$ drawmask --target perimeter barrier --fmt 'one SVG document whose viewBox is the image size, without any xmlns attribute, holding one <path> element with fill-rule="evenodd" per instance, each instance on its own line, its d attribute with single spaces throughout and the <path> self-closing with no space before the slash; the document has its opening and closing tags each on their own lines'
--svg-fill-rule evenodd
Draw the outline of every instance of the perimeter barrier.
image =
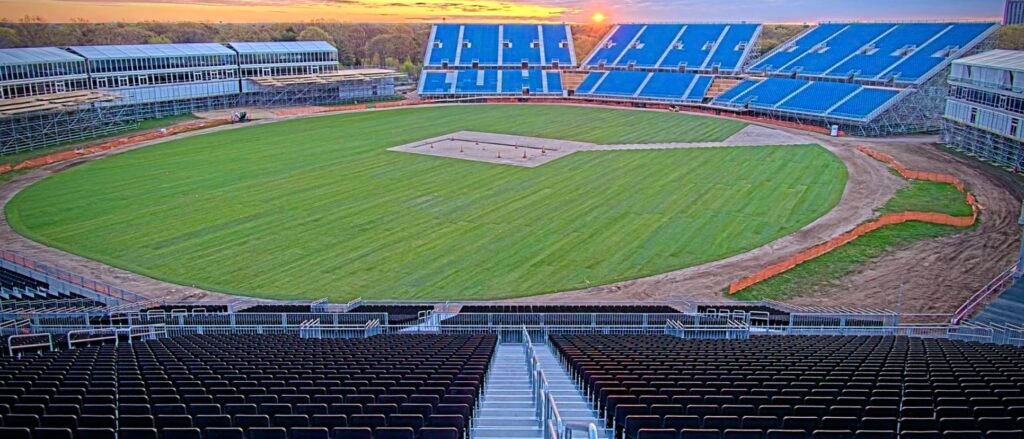
<svg viewBox="0 0 1024 439">
<path fill-rule="evenodd" d="M 907 179 L 937 182 L 952 185 L 965 195 L 965 200 L 972 210 L 972 214 L 968 216 L 955 216 L 933 212 L 922 212 L 912 211 L 886 214 L 874 220 L 859 225 L 852 230 L 770 266 L 754 274 L 740 279 L 730 284 L 727 291 L 731 295 L 790 270 L 803 263 L 819 257 L 847 244 L 862 236 L 887 226 L 913 221 L 945 225 L 964 228 L 975 225 L 981 208 L 973 194 L 965 190 L 964 182 L 952 175 L 909 170 L 890 155 L 873 150 L 865 146 L 859 146 L 857 149 L 870 157 L 887 164 Z"/>
</svg>

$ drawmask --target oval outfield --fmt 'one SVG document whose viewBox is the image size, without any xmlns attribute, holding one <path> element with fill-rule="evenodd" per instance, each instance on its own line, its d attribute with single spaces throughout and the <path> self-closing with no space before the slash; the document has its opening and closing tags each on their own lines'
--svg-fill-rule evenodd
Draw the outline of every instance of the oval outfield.
<svg viewBox="0 0 1024 439">
<path fill-rule="evenodd" d="M 39 242 L 157 279 L 219 291 L 270 298 L 393 299 L 495 299 L 560 291 L 648 276 L 728 257 L 760 246 L 799 229 L 831 210 L 839 201 L 847 180 L 843 162 L 819 146 L 804 146 L 579 152 L 533 169 L 386 151 L 394 146 L 462 130 L 563 139 L 602 144 L 722 141 L 745 126 L 735 121 L 667 113 L 596 108 L 533 105 L 432 107 L 318 117 L 256 126 L 182 139 L 110 157 L 51 176 L 23 190 L 6 207 L 9 222 L 18 232 Z"/>
</svg>

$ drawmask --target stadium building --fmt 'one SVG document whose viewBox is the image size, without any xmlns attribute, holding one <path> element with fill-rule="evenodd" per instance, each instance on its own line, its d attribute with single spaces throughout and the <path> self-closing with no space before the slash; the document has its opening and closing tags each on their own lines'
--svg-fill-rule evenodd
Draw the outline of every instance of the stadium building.
<svg viewBox="0 0 1024 439">
<path fill-rule="evenodd" d="M 577 63 L 571 30 L 568 25 L 539 25 L 517 24 L 494 25 L 478 24 L 440 24 L 432 27 L 427 47 L 419 88 L 419 95 L 432 97 L 529 96 L 562 96 L 564 92 L 562 70 L 575 67 Z"/>
<path fill-rule="evenodd" d="M 902 312 L 904 289 L 851 284 L 898 309 L 832 305 L 831 300 L 858 303 L 867 296 L 812 298 L 809 306 L 722 296 L 722 285 L 735 278 L 765 280 L 780 265 L 788 270 L 887 223 L 959 221 L 974 235 L 980 208 L 957 176 L 908 169 L 884 152 L 715 117 L 572 106 L 430 106 L 263 124 L 103 159 L 44 181 L 44 177 L 103 155 L 53 162 L 19 178 L 13 196 L 38 176 L 40 184 L 5 206 L 25 228 L 9 231 L 31 236 L 31 221 L 87 243 L 60 247 L 44 230 L 35 242 L 0 248 L 0 439 L 1024 439 L 1024 283 L 1006 290 L 1023 272 L 1015 265 L 949 314 L 944 303 L 914 303 L 920 313 Z M 416 102 L 581 102 L 673 109 L 673 106 L 867 135 L 932 131 L 942 122 L 949 144 L 977 156 L 1020 169 L 1020 118 L 1024 117 L 1024 56 L 1007 50 L 975 54 L 988 45 L 996 26 L 988 23 L 823 23 L 761 54 L 761 24 L 617 24 L 582 61 L 576 58 L 570 26 L 533 24 L 439 24 L 431 28 Z M 337 51 L 324 41 L 0 49 L 0 155 L 128 128 L 140 119 L 246 105 L 260 108 L 382 99 L 394 94 L 395 71 L 341 69 Z M 968 216 L 934 212 L 888 212 L 874 197 L 837 205 L 852 192 L 882 192 L 877 200 L 893 200 L 912 180 L 946 185 Z M 689 268 L 716 263 L 718 273 L 681 274 L 679 265 L 641 271 L 645 263 L 760 234 L 764 241 L 735 253 L 717 251 Z M 533 279 L 570 272 L 565 285 L 573 286 L 568 296 L 496 301 Z M 782 218 L 826 206 L 778 237 L 765 232 L 785 222 L 753 208 L 765 206 Z M 466 131 L 486 126 L 554 134 L 549 138 Z M 621 259 L 629 272 L 595 278 L 597 265 Z M 686 296 L 680 277 L 709 284 L 703 296 Z M 126 264 L 87 252 L 88 244 L 110 246 Z M 330 292 L 349 301 L 269 299 Z M 963 259 L 906 259 L 918 265 L 963 266 Z M 572 246 L 569 235 L 587 235 L 593 259 Z M 828 215 L 856 217 L 851 222 L 812 228 Z M 589 140 L 562 138 L 569 131 L 608 131 Z M 698 222 L 736 224 L 716 237 Z M 622 302 L 590 302 L 579 299 L 596 290 Z M 653 288 L 672 288 L 671 301 L 653 302 Z M 914 297 L 918 302 L 949 292 L 937 287 L 945 279 L 924 279 L 939 295 Z M 188 271 L 225 269 L 189 283 Z M 480 275 L 464 285 L 453 280 L 461 271 Z M 981 258 L 1006 256 L 985 243 Z M 569 290 L 538 284 L 529 294 Z M 468 246 L 474 259 L 447 258 Z M 411 300 L 363 300 L 357 293 Z M 385 284 L 381 272 L 395 271 L 397 283 Z M 624 203 L 601 198 L 603 192 L 618 192 Z M 269 250 L 248 245 L 279 238 Z M 862 180 L 890 180 L 847 184 L 850 171 Z M 760 187 L 791 178 L 772 193 Z M 742 260 L 750 252 L 766 251 L 766 258 Z M 189 248 L 188 240 L 205 240 L 203 249 Z M 694 245 L 661 250 L 662 242 Z M 525 242 L 514 252 L 503 241 Z M 625 284 L 660 277 L 658 284 Z M 591 232 L 581 222 L 607 228 Z"/>
<path fill-rule="evenodd" d="M 1003 50 L 995 50 L 955 61 L 949 78 L 950 90 L 944 119 L 942 139 L 945 144 L 958 150 L 1019 172 L 1024 164 L 1024 136 L 1021 126 L 1024 115 L 1024 52 Z"/>
<path fill-rule="evenodd" d="M 386 99 L 394 95 L 395 72 L 382 69 L 342 69 L 338 62 L 337 48 L 322 42 L 301 42 L 163 44 L 0 49 L 0 155 L 107 134 L 134 127 L 140 120 L 248 105 L 266 107 L 309 105 Z"/>
<path fill-rule="evenodd" d="M 1004 5 L 1003 22 L 1004 25 L 1013 25 L 1024 24 L 1024 1 L 1018 0 L 1006 0 Z"/>
<path fill-rule="evenodd" d="M 834 125 L 847 134 L 869 136 L 938 131 L 944 102 L 946 72 L 952 60 L 991 47 L 995 23 L 824 23 L 810 28 L 766 54 L 760 54 L 761 24 L 734 23 L 730 24 L 623 24 L 614 26 L 577 69 L 554 69 L 541 76 L 548 85 L 558 76 L 565 87 L 544 90 L 546 94 L 589 100 L 624 102 L 639 105 L 656 104 L 695 107 L 831 129 Z M 491 96 L 533 96 L 541 80 L 519 92 L 519 81 L 498 88 L 508 73 L 484 70 L 459 71 L 460 63 L 448 64 L 434 54 L 433 47 L 456 47 L 480 44 L 464 40 L 465 34 L 438 24 L 433 31 L 434 43 L 428 50 L 427 65 L 450 66 L 453 70 L 425 73 L 419 94 L 437 98 L 457 98 Z M 475 65 L 504 65 L 494 55 Z M 521 77 L 538 77 L 524 69 Z"/>
</svg>

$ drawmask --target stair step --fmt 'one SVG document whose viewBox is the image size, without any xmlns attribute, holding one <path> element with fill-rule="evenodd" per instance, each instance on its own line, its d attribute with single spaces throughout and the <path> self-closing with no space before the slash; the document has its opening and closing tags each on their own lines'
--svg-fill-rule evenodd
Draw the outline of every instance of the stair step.
<svg viewBox="0 0 1024 439">
<path fill-rule="evenodd" d="M 543 430 L 539 427 L 532 427 L 512 426 L 511 428 L 493 427 L 474 427 L 472 430 L 472 438 L 505 438 L 509 437 L 520 438 L 543 438 Z"/>
<path fill-rule="evenodd" d="M 489 417 L 485 418 L 480 418 L 474 419 L 474 423 L 479 427 L 508 426 L 537 426 L 539 421 L 535 418 L 531 417 Z"/>
</svg>

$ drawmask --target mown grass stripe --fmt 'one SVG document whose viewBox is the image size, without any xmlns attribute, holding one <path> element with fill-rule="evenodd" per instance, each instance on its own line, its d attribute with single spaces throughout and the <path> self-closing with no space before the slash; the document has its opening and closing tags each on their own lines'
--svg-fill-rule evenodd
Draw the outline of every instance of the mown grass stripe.
<svg viewBox="0 0 1024 439">
<path fill-rule="evenodd" d="M 545 106 L 464 106 L 413 109 L 312 118 L 204 135 L 123 154 L 71 169 L 28 187 L 7 206 L 8 219 L 18 231 L 38 241 L 152 277 L 215 290 L 286 299 L 329 297 L 336 302 L 359 296 L 369 299 L 495 299 L 579 288 L 670 271 L 740 253 L 797 230 L 834 207 L 847 181 L 840 160 L 818 146 L 805 146 L 577 153 L 534 169 L 512 167 L 386 151 L 389 147 L 464 129 L 611 144 L 721 141 L 743 128 L 743 123 L 689 115 L 593 108 Z"/>
</svg>

